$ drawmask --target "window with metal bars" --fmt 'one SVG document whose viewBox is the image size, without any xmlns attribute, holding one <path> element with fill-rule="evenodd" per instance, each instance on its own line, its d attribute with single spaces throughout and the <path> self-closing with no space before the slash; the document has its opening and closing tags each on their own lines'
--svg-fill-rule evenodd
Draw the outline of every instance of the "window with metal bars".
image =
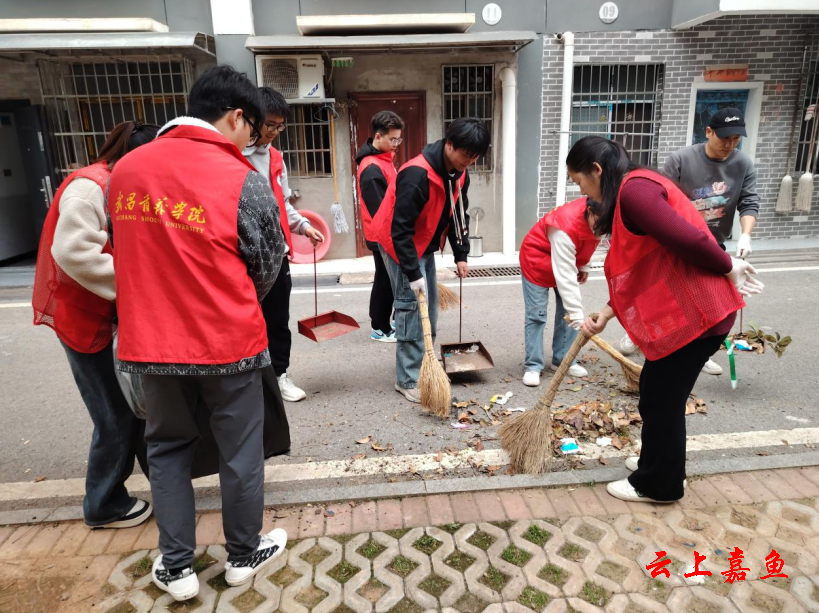
<svg viewBox="0 0 819 613">
<path fill-rule="evenodd" d="M 185 113 L 189 91 L 192 85 L 194 68 L 191 60 L 175 56 L 161 57 L 123 56 L 118 58 L 90 59 L 69 58 L 62 60 L 40 60 L 39 69 L 47 120 L 59 170 L 65 177 L 77 168 L 88 165 L 95 159 L 109 132 L 121 121 L 132 120 L 160 125 Z"/>
<path fill-rule="evenodd" d="M 813 151 L 814 155 L 812 160 L 808 159 L 811 152 L 811 141 L 819 140 L 819 135 L 816 131 L 819 127 L 819 35 L 808 44 L 806 49 L 804 81 L 805 85 L 799 113 L 797 117 L 799 135 L 797 143 L 795 169 L 798 177 L 805 171 L 816 173 L 819 168 L 819 162 L 817 152 L 819 152 L 819 145 L 814 144 Z M 805 121 L 806 112 L 811 105 L 815 105 L 813 119 Z"/>
<path fill-rule="evenodd" d="M 291 104 L 286 130 L 280 135 L 279 144 L 287 167 L 288 177 L 323 177 L 332 176 L 331 142 L 329 116 L 334 111 L 322 103 L 312 103 L 308 104 Z"/>
<path fill-rule="evenodd" d="M 445 131 L 451 122 L 462 117 L 476 118 L 484 122 L 492 134 L 493 123 L 494 97 L 494 65 L 443 65 L 443 122 Z M 479 172 L 492 170 L 492 144 L 485 155 L 479 158 L 472 169 Z"/>
<path fill-rule="evenodd" d="M 657 64 L 625 65 L 603 65 L 581 64 L 574 67 L 573 95 L 572 100 L 572 145 L 581 137 L 591 134 L 596 134 L 619 141 L 629 150 L 634 160 L 645 165 L 654 166 L 657 162 L 657 132 L 663 81 L 663 65 Z"/>
</svg>

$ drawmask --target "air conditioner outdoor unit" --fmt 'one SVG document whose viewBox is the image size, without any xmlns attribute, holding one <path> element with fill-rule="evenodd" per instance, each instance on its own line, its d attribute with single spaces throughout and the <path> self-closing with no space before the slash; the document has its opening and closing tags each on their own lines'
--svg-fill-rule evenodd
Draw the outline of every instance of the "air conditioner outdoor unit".
<svg viewBox="0 0 819 613">
<path fill-rule="evenodd" d="M 281 93 L 288 102 L 319 100 L 325 100 L 324 79 L 324 64 L 320 55 L 304 55 L 302 56 L 256 56 L 256 62 L 257 74 L 260 85 L 270 87 Z"/>
</svg>

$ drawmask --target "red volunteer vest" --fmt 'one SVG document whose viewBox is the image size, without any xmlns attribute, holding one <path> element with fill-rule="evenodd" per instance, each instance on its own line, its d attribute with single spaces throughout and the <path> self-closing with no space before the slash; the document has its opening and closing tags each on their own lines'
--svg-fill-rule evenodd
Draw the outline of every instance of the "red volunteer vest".
<svg viewBox="0 0 819 613">
<path fill-rule="evenodd" d="M 443 180 L 425 159 L 422 153 L 410 160 L 399 169 L 398 174 L 405 168 L 413 166 L 426 169 L 429 180 L 429 200 L 423 208 L 415 224 L 415 233 L 413 238 L 419 259 L 424 253 L 432 240 L 446 202 L 445 186 Z M 390 256 L 393 260 L 398 261 L 393 244 L 391 230 L 395 207 L 395 193 L 396 181 L 392 181 L 389 186 L 379 209 L 373 221 L 376 239 Z M 456 204 L 463 188 L 466 176 L 465 171 L 457 182 L 457 189 L 453 196 Z M 442 233 L 440 249 L 443 249 L 447 232 Z"/>
<path fill-rule="evenodd" d="M 292 237 L 288 217 L 285 200 L 280 180 L 283 169 L 283 158 L 281 152 L 272 146 L 269 147 L 270 155 L 270 177 L 272 189 L 279 207 L 281 224 L 285 239 L 289 248 L 288 258 L 292 260 L 293 254 Z"/>
<path fill-rule="evenodd" d="M 605 262 L 605 271 L 613 310 L 635 344 L 641 348 L 648 359 L 655 360 L 665 357 L 694 340 L 732 313 L 744 306 L 744 302 L 732 283 L 723 275 L 700 268 L 667 251 L 652 237 L 635 235 L 628 231 L 621 220 L 619 194 L 612 226 L 611 247 Z M 630 180 L 640 177 L 649 179 L 663 186 L 673 209 L 682 217 L 714 240 L 702 216 L 691 202 L 673 182 L 654 171 L 646 170 L 634 170 L 624 178 L 620 190 Z"/>
<path fill-rule="evenodd" d="M 52 328 L 64 343 L 80 353 L 95 353 L 105 348 L 112 340 L 112 327 L 115 310 L 114 303 L 104 299 L 84 288 L 65 273 L 56 263 L 51 253 L 56 226 L 60 215 L 60 201 L 68 185 L 76 178 L 85 178 L 94 181 L 105 192 L 110 174 L 106 162 L 99 162 L 76 171 L 67 177 L 60 187 L 48 212 L 43 228 L 38 251 L 32 300 L 34 315 L 34 325 L 46 325 Z M 112 254 L 110 245 L 106 243 L 103 253 Z"/>
<path fill-rule="evenodd" d="M 357 176 L 357 183 L 360 206 L 360 212 L 364 231 L 365 239 L 372 242 L 377 242 L 378 238 L 372 224 L 372 218 L 370 214 L 369 209 L 363 198 L 360 181 L 363 173 L 370 165 L 375 164 L 380 168 L 387 181 L 388 185 L 392 183 L 397 175 L 397 171 L 394 164 L 395 153 L 391 152 L 387 152 L 376 155 L 372 155 L 364 158 L 359 166 Z M 380 202 L 376 210 L 380 208 Z"/>
<path fill-rule="evenodd" d="M 114 168 L 109 189 L 109 205 L 114 232 L 119 328 L 118 358 L 125 361 L 192 364 L 227 364 L 260 354 L 268 345 L 266 329 L 256 291 L 238 247 L 237 222 L 239 197 L 248 172 L 254 169 L 235 146 L 217 132 L 202 127 L 182 125 L 126 155 Z"/>
<path fill-rule="evenodd" d="M 551 247 L 548 237 L 548 226 L 554 227 L 566 233 L 571 239 L 576 249 L 576 262 L 578 269 L 589 262 L 599 242 L 589 227 L 585 218 L 586 198 L 584 197 L 557 207 L 538 221 L 523 240 L 519 256 L 522 274 L 530 282 L 541 287 L 552 288 L 556 287 L 556 281 L 552 270 Z"/>
</svg>

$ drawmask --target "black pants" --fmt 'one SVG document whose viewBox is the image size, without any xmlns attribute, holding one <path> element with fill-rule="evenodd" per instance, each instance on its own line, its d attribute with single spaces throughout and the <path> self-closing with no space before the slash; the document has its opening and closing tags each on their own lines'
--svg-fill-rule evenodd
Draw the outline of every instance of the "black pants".
<svg viewBox="0 0 819 613">
<path fill-rule="evenodd" d="M 272 289 L 263 300 L 261 305 L 266 324 L 271 362 L 277 376 L 286 373 L 289 367 L 291 346 L 292 342 L 289 326 L 289 312 L 292 284 L 288 259 L 285 258 Z"/>
<path fill-rule="evenodd" d="M 143 375 L 143 386 L 147 408 L 145 437 L 148 447 L 151 489 L 159 535 L 159 545 L 166 568 L 182 568 L 192 563 L 196 544 L 195 531 L 195 500 L 191 479 L 194 456 L 201 436 L 195 416 L 198 403 L 203 402 L 210 414 L 209 426 L 218 449 L 223 528 L 230 561 L 239 561 L 253 554 L 258 546 L 264 506 L 264 456 L 263 437 L 264 405 L 261 370 L 253 370 L 229 375 Z"/>
<path fill-rule="evenodd" d="M 375 243 L 371 248 L 374 254 L 375 272 L 374 280 L 369 303 L 369 314 L 372 324 L 372 328 L 386 334 L 391 333 L 391 318 L 394 300 L 392 288 L 385 264 Z"/>
<path fill-rule="evenodd" d="M 129 407 L 116 378 L 111 343 L 99 352 L 87 354 L 78 352 L 63 343 L 64 348 L 76 383 L 91 418 L 94 428 L 89 451 L 86 478 L 86 492 L 83 503 L 85 522 L 91 526 L 99 526 L 119 519 L 129 511 L 135 502 L 125 487 L 125 480 L 132 475 L 135 457 L 140 456 L 140 463 L 144 465 L 146 461 L 146 446 L 144 440 L 144 422 L 136 418 Z"/>
<path fill-rule="evenodd" d="M 638 408 L 642 419 L 642 446 L 638 469 L 629 476 L 630 484 L 642 494 L 656 500 L 667 501 L 681 499 L 684 494 L 686 443 L 685 408 L 688 398 L 705 363 L 718 349 L 725 336 L 711 336 L 693 341 L 666 357 L 655 361 L 645 360 L 639 386 L 640 396 Z"/>
</svg>

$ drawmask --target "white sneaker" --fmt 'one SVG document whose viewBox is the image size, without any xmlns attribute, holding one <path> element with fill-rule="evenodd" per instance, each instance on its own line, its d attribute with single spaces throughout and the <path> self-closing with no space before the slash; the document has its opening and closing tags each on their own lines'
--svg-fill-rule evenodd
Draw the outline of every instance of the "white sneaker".
<svg viewBox="0 0 819 613">
<path fill-rule="evenodd" d="M 722 367 L 715 362 L 713 360 L 709 359 L 702 368 L 702 372 L 711 375 L 720 375 L 724 373 Z"/>
<path fill-rule="evenodd" d="M 578 378 L 588 376 L 588 371 L 583 367 L 577 364 L 573 364 L 568 368 L 567 374 L 573 377 Z M 558 365 L 550 364 L 550 370 L 556 372 L 560 366 Z"/>
<path fill-rule="evenodd" d="M 153 510 L 151 505 L 147 501 L 136 499 L 136 501 L 130 510 L 123 516 L 116 520 L 106 524 L 93 526 L 88 526 L 94 529 L 98 528 L 103 529 L 115 529 L 135 527 L 147 521 Z"/>
<path fill-rule="evenodd" d="M 417 404 L 421 403 L 420 395 L 420 391 L 416 388 L 403 388 L 396 384 L 395 386 L 395 390 L 404 396 L 408 400 L 413 403 Z"/>
<path fill-rule="evenodd" d="M 540 373 L 536 371 L 525 371 L 524 375 L 522 380 L 524 385 L 532 387 L 536 387 L 540 385 Z"/>
<path fill-rule="evenodd" d="M 621 353 L 626 356 L 633 354 L 637 350 L 636 346 L 631 339 L 627 333 L 621 339 L 619 344 Z"/>
<path fill-rule="evenodd" d="M 171 595 L 175 601 L 183 601 L 191 599 L 197 596 L 199 591 L 199 582 L 196 573 L 189 567 L 174 575 L 167 571 L 162 563 L 162 555 L 159 555 L 154 561 L 152 568 L 152 578 L 155 586 Z"/>
<path fill-rule="evenodd" d="M 627 479 L 617 481 L 611 482 L 607 484 L 607 492 L 614 497 L 624 501 L 637 502 L 650 502 L 664 504 L 669 504 L 675 501 L 661 501 L 655 500 L 643 495 L 634 488 Z"/>
<path fill-rule="evenodd" d="M 279 387 L 283 400 L 291 402 L 296 402 L 306 398 L 306 393 L 302 389 L 297 387 L 288 376 L 286 372 L 277 378 Z"/>
<path fill-rule="evenodd" d="M 374 341 L 388 343 L 396 343 L 397 339 L 393 328 L 388 335 L 379 330 L 373 329 L 371 331 L 370 339 Z"/>
<path fill-rule="evenodd" d="M 280 528 L 261 536 L 259 545 L 255 553 L 249 559 L 239 562 L 231 562 L 230 557 L 226 563 L 225 582 L 231 586 L 239 586 L 251 580 L 256 574 L 284 552 L 288 540 L 286 531 Z"/>
<path fill-rule="evenodd" d="M 625 466 L 629 471 L 633 472 L 638 469 L 639 461 L 639 456 L 633 456 L 625 459 Z M 684 479 L 683 486 L 687 489 L 687 479 Z"/>
</svg>

